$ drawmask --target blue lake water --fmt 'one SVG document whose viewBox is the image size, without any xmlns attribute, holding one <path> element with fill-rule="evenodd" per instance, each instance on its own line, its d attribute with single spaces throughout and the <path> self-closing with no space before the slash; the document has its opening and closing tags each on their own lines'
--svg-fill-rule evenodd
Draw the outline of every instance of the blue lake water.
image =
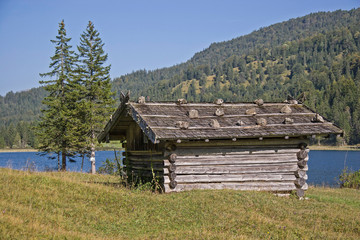
<svg viewBox="0 0 360 240">
<path fill-rule="evenodd" d="M 9 153 L 0 153 L 0 167 L 6 167 L 14 169 L 22 170 L 31 163 L 34 166 L 36 171 L 57 170 L 58 166 L 57 157 L 55 154 L 51 157 L 55 157 L 55 159 L 50 159 L 46 156 L 41 156 L 36 152 L 13 152 Z M 107 159 L 115 159 L 114 151 L 96 151 L 96 168 L 98 169 L 101 165 L 101 163 Z M 82 159 L 79 157 L 75 157 L 73 162 L 67 161 L 67 171 L 80 171 Z M 91 164 L 88 158 L 85 158 L 84 161 L 83 172 L 89 172 L 91 168 Z M 121 155 L 117 153 L 118 159 Z"/>
<path fill-rule="evenodd" d="M 360 169 L 360 151 L 310 151 L 308 164 L 309 168 L 308 173 L 308 184 L 330 186 L 334 187 L 338 186 L 338 178 L 345 166 L 352 170 L 356 171 Z M 41 156 L 33 152 L 13 152 L 11 153 L 0 153 L 0 167 L 6 167 L 21 170 L 30 163 L 34 165 L 37 171 L 53 170 L 57 170 L 57 159 L 49 159 L 45 156 Z M 96 168 L 100 167 L 102 162 L 106 160 L 107 158 L 114 159 L 114 151 L 98 151 L 96 154 Z M 75 158 L 76 162 L 67 162 L 67 171 L 81 171 L 81 158 Z M 84 172 L 89 172 L 91 165 L 88 159 L 84 159 Z"/>
</svg>

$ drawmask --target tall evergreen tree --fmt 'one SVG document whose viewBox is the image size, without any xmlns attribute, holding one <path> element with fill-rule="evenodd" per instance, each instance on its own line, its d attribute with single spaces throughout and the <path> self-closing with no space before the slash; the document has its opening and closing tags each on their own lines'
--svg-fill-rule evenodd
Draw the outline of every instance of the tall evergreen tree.
<svg viewBox="0 0 360 240">
<path fill-rule="evenodd" d="M 83 106 L 83 125 L 86 130 L 88 138 L 87 142 L 91 150 L 91 157 L 90 157 L 92 173 L 95 173 L 95 148 L 97 141 L 96 136 L 102 129 L 107 119 L 114 109 L 113 107 L 114 101 L 112 97 L 110 78 L 110 66 L 104 66 L 108 56 L 103 49 L 104 44 L 99 36 L 99 32 L 94 27 L 94 25 L 90 20 L 87 27 L 80 38 L 80 44 L 78 48 L 80 65 L 79 63 L 78 76 L 79 80 L 82 84 L 84 93 Z"/>
<path fill-rule="evenodd" d="M 41 102 L 47 107 L 42 110 L 43 115 L 40 117 L 40 121 L 36 128 L 39 141 L 39 150 L 46 153 L 53 152 L 57 153 L 59 155 L 61 151 L 61 170 L 66 172 L 66 160 L 67 156 L 72 155 L 74 147 L 73 138 L 74 133 L 72 132 L 73 116 L 71 110 L 73 108 L 73 104 L 71 100 L 71 90 L 69 84 L 73 75 L 74 66 L 76 62 L 76 58 L 69 44 L 71 38 L 67 38 L 64 21 L 59 24 L 58 36 L 57 34 L 56 39 L 50 41 L 55 44 L 55 54 L 51 58 L 51 62 L 49 66 L 52 70 L 48 73 L 40 74 L 41 77 L 47 77 L 51 79 L 39 82 L 44 85 L 44 89 L 48 92 L 48 96 Z"/>
</svg>

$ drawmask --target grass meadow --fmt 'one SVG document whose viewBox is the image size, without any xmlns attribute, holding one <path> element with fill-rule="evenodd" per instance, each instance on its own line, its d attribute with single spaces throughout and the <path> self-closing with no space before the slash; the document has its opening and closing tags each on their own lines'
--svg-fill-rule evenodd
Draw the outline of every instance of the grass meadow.
<svg viewBox="0 0 360 240">
<path fill-rule="evenodd" d="M 0 168 L 0 239 L 360 239 L 360 191 L 355 189 L 338 189 L 310 187 L 307 193 L 307 200 L 298 200 L 293 194 L 289 197 L 280 197 L 268 192 L 261 192 L 222 190 L 200 190 L 167 194 L 159 194 L 146 190 L 124 188 L 117 177 L 105 175 L 94 175 L 70 172 L 36 172 L 22 171 Z"/>
</svg>

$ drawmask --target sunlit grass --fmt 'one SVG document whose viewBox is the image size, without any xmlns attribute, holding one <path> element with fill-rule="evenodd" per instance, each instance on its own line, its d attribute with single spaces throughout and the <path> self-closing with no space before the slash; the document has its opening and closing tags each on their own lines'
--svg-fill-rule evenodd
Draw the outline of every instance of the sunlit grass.
<svg viewBox="0 0 360 240">
<path fill-rule="evenodd" d="M 63 173 L 51 172 L 47 173 L 25 172 L 7 169 L 0 169 L 0 239 L 116 239 L 120 238 L 163 239 L 249 239 L 360 239 L 360 191 L 351 189 L 310 188 L 307 192 L 308 200 L 298 200 L 295 196 L 279 197 L 267 192 L 253 192 L 222 190 L 206 191 L 195 191 L 167 194 L 157 194 L 146 191 L 130 190 L 123 187 L 116 177 L 75 173 Z"/>
</svg>

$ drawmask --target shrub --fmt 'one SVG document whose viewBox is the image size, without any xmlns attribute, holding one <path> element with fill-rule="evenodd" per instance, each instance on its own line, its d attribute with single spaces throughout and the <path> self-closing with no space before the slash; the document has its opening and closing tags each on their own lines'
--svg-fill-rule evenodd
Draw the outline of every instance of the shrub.
<svg viewBox="0 0 360 240">
<path fill-rule="evenodd" d="M 117 158 L 115 159 L 108 159 L 108 158 L 104 161 L 103 161 L 101 166 L 99 167 L 98 172 L 98 173 L 102 174 L 106 174 L 113 175 L 122 176 L 123 174 L 123 168 L 121 165 L 121 164 Z"/>
<path fill-rule="evenodd" d="M 345 168 L 339 177 L 341 187 L 350 188 L 360 189 L 360 169 L 357 171 L 351 171 L 347 169 L 349 168 Z"/>
</svg>

